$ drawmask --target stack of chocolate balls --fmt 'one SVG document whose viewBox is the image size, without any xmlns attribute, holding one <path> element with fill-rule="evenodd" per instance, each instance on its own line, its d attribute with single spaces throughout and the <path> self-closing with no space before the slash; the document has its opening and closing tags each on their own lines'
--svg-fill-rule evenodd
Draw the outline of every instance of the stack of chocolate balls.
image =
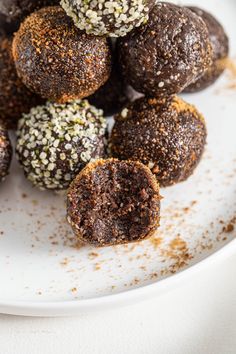
<svg viewBox="0 0 236 354">
<path fill-rule="evenodd" d="M 228 52 L 228 39 L 220 23 L 208 13 L 198 8 L 178 6 L 170 3 L 150 0 L 118 0 L 114 2 L 107 0 L 0 0 L 0 180 L 4 179 L 8 172 L 12 155 L 12 149 L 8 134 L 8 129 L 16 130 L 16 156 L 28 180 L 37 188 L 57 191 L 68 189 L 67 217 L 77 239 L 82 242 L 97 246 L 115 245 L 144 239 L 151 236 L 159 226 L 160 212 L 160 198 L 159 186 L 164 187 L 186 180 L 193 172 L 201 159 L 206 142 L 207 131 L 204 119 L 195 107 L 185 102 L 177 95 L 182 92 L 197 92 L 211 85 L 223 73 Z M 131 103 L 127 94 L 129 85 L 144 96 Z M 106 116 L 115 114 L 115 123 L 109 137 Z"/>
</svg>

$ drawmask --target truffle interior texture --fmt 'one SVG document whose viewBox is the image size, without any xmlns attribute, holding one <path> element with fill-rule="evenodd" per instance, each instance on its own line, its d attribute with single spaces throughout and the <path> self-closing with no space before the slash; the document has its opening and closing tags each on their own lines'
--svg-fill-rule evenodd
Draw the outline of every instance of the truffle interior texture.
<svg viewBox="0 0 236 354">
<path fill-rule="evenodd" d="M 75 231 L 82 240 L 97 246 L 119 244 L 139 240 L 151 235 L 159 225 L 159 214 L 160 202 L 158 185 L 155 183 L 152 175 L 148 169 L 139 163 L 120 162 L 114 163 L 110 162 L 105 164 L 99 164 L 91 171 L 83 173 L 75 183 L 69 195 L 68 215 L 72 218 L 70 221 Z"/>
</svg>

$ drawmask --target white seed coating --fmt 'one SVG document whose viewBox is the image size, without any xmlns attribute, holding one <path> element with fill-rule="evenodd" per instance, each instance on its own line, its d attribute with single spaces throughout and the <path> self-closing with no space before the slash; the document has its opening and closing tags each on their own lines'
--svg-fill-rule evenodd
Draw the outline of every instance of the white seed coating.
<svg viewBox="0 0 236 354">
<path fill-rule="evenodd" d="M 103 112 L 90 105 L 87 100 L 77 100 L 67 104 L 48 103 L 44 106 L 40 106 L 31 109 L 30 114 L 24 114 L 18 125 L 17 136 L 17 145 L 16 147 L 17 157 L 23 168 L 26 176 L 32 183 L 42 189 L 53 189 L 57 190 L 66 189 L 72 180 L 76 175 L 86 164 L 92 160 L 103 157 L 106 131 L 106 121 L 103 117 Z"/>
<path fill-rule="evenodd" d="M 125 35 L 135 27 L 138 27 L 142 24 L 148 22 L 149 6 L 149 0 L 80 0 L 61 0 L 61 5 L 68 15 L 73 19 L 76 26 L 81 30 L 85 30 L 87 34 L 92 34 L 100 36 L 120 37 Z"/>
</svg>

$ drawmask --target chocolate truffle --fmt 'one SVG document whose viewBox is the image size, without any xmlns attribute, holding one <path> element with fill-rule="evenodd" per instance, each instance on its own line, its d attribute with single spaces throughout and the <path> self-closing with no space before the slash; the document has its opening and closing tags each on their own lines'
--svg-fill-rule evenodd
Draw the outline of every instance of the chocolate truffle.
<svg viewBox="0 0 236 354">
<path fill-rule="evenodd" d="M 78 100 L 73 102 L 65 104 L 48 103 L 44 106 L 40 106 L 31 109 L 30 113 L 24 116 L 19 122 L 17 134 L 17 145 L 16 147 L 17 157 L 24 170 L 26 177 L 36 186 L 42 189 L 61 190 L 66 189 L 77 174 L 87 163 L 94 159 L 104 157 L 106 128 L 106 122 L 102 115 L 101 111 L 92 106 L 85 100 Z"/>
<path fill-rule="evenodd" d="M 69 16 L 73 18 L 75 24 L 79 29 L 84 30 L 89 34 L 93 34 L 99 36 L 104 36 L 117 37 L 124 36 L 134 28 L 138 27 L 142 24 L 147 22 L 150 9 L 154 6 L 154 0 L 119 0 L 115 1 L 103 0 L 95 0 L 91 1 L 83 0 L 61 0 L 61 5 Z"/>
<path fill-rule="evenodd" d="M 209 39 L 209 34 L 205 24 L 201 18 L 188 9 L 169 3 L 157 3 L 150 13 L 148 23 L 130 32 L 125 38 L 118 39 L 118 43 L 120 62 L 123 74 L 128 84 L 138 91 L 149 96 L 155 96 L 175 94 L 180 92 L 204 73 L 211 63 L 212 51 Z"/>
<path fill-rule="evenodd" d="M 67 210 L 68 220 L 78 240 L 78 241 L 96 246 L 105 246 L 116 245 L 135 241 L 139 241 L 151 236 L 155 232 L 159 225 L 160 201 L 159 187 L 154 176 L 148 168 L 139 162 L 125 161 L 121 161 L 114 159 L 99 160 L 86 166 L 71 184 L 68 194 L 68 206 Z"/>
<path fill-rule="evenodd" d="M 5 35 L 12 35 L 18 28 L 18 23 L 13 21 L 8 21 L 8 19 L 4 15 L 0 13 L 0 36 Z"/>
<path fill-rule="evenodd" d="M 11 51 L 12 47 L 12 39 L 7 37 L 1 36 L 0 39 L 0 120 L 2 120 L 8 128 L 16 128 L 17 123 L 18 119 L 22 117 L 22 113 L 28 113 L 31 107 L 39 103 L 42 103 L 43 100 L 33 93 L 26 88 L 26 87 L 18 77 L 16 71 Z"/>
<path fill-rule="evenodd" d="M 115 60 L 112 66 L 111 74 L 107 82 L 96 91 L 92 96 L 88 97 L 88 101 L 95 106 L 103 110 L 105 116 L 110 116 L 118 112 L 128 103 L 128 99 L 126 93 L 126 86 L 125 84 L 117 63 L 115 59 Z"/>
<path fill-rule="evenodd" d="M 115 123 L 110 140 L 110 147 L 112 156 L 117 157 L 123 160 L 129 159 L 140 161 L 149 167 L 156 176 L 161 186 L 168 186 L 186 180 L 193 172 L 199 162 L 203 152 L 206 141 L 207 134 L 204 119 L 193 106 L 186 103 L 176 96 L 160 99 L 156 99 L 140 98 L 125 108 L 119 115 L 115 116 Z"/>
<path fill-rule="evenodd" d="M 29 88 L 39 94 L 43 97 L 61 103 L 63 103 L 88 96 L 92 94 L 101 86 L 106 82 L 109 77 L 111 68 L 111 55 L 109 46 L 106 38 L 91 36 L 82 32 L 74 26 L 72 21 L 59 6 L 43 8 L 27 17 L 16 34 L 13 43 L 13 55 L 18 75 Z"/>
<path fill-rule="evenodd" d="M 11 143 L 9 138 L 8 133 L 3 123 L 0 120 L 0 182 L 3 181 L 8 174 L 9 173 L 9 169 L 12 157 L 12 148 Z"/>
<path fill-rule="evenodd" d="M 195 82 L 186 88 L 184 92 L 197 92 L 202 90 L 206 88 L 215 82 L 223 72 L 225 68 L 225 62 L 229 52 L 229 41 L 227 36 L 222 26 L 212 15 L 205 11 L 199 8 L 195 7 L 189 7 L 189 9 L 202 18 L 208 28 L 211 44 L 213 51 L 213 62 L 203 76 L 201 77 Z"/>
<path fill-rule="evenodd" d="M 6 16 L 9 21 L 20 21 L 26 17 L 26 16 L 35 11 L 43 7 L 53 5 L 58 5 L 60 1 L 61 0 L 0 0 L 0 12 Z"/>
</svg>

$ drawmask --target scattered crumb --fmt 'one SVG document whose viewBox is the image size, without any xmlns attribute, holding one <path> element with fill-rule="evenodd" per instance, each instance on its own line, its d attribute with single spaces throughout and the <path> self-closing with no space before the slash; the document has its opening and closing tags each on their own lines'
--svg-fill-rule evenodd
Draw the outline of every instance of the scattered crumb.
<svg viewBox="0 0 236 354">
<path fill-rule="evenodd" d="M 72 293 L 77 292 L 77 288 L 75 287 L 74 286 L 71 290 Z"/>
<path fill-rule="evenodd" d="M 70 262 L 68 258 L 66 256 L 60 263 L 60 265 L 65 266 L 67 266 L 69 263 Z"/>
<path fill-rule="evenodd" d="M 96 252 L 92 252 L 88 253 L 88 258 L 90 259 L 94 259 L 98 257 L 100 255 Z"/>
<path fill-rule="evenodd" d="M 231 223 L 230 222 L 227 226 L 223 227 L 223 231 L 227 233 L 230 233 L 234 231 L 234 225 Z"/>
<path fill-rule="evenodd" d="M 157 249 L 158 249 L 160 245 L 162 242 L 162 238 L 160 237 L 152 237 L 150 240 L 150 242 L 156 250 Z"/>
<path fill-rule="evenodd" d="M 101 269 L 101 265 L 98 263 L 96 263 L 94 267 L 95 271 L 97 271 Z"/>
</svg>

